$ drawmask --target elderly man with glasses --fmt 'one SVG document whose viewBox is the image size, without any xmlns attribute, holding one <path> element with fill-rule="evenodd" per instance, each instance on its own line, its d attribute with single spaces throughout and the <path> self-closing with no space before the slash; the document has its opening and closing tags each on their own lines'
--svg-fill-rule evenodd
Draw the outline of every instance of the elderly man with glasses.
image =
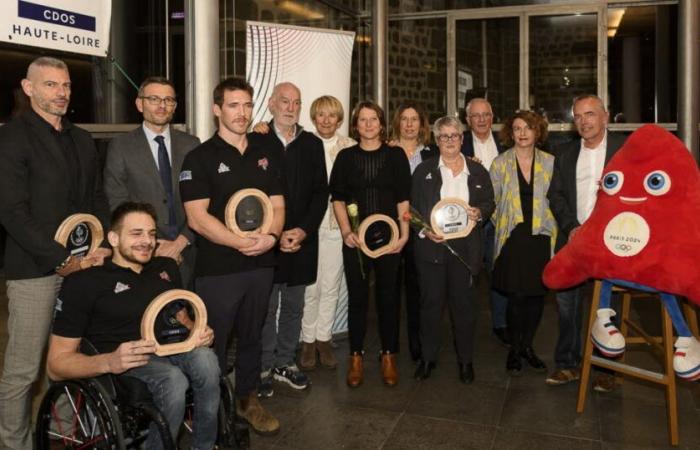
<svg viewBox="0 0 700 450">
<path fill-rule="evenodd" d="M 461 152 L 467 157 L 472 158 L 483 165 L 486 170 L 490 170 L 491 163 L 498 155 L 506 150 L 500 143 L 496 134 L 492 131 L 493 119 L 493 111 L 490 103 L 485 98 L 473 98 L 466 105 L 465 117 L 469 130 L 464 132 L 461 148 Z M 497 291 L 492 289 L 491 296 L 492 329 L 494 334 L 503 345 L 509 346 L 508 332 L 506 320 L 507 298 Z M 494 241 L 494 225 L 488 221 L 484 226 L 484 257 L 487 271 L 493 271 Z"/>
</svg>

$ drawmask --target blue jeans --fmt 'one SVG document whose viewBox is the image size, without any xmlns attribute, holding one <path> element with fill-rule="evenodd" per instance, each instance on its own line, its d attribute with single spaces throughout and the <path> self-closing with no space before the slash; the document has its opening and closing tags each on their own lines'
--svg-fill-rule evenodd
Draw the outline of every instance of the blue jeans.
<svg viewBox="0 0 700 450">
<path fill-rule="evenodd" d="M 163 414 L 169 426 L 174 442 L 185 414 L 185 392 L 191 387 L 194 399 L 194 409 L 192 449 L 213 449 L 217 435 L 217 418 L 220 395 L 220 371 L 216 354 L 209 348 L 199 347 L 189 352 L 163 357 L 152 355 L 146 365 L 131 369 L 123 374 L 138 379 L 146 383 L 156 406 Z M 144 446 L 148 449 L 163 449 L 162 443 L 156 427 L 152 424 L 149 430 L 149 436 Z"/>
<path fill-rule="evenodd" d="M 582 345 L 582 305 L 584 285 L 569 290 L 556 292 L 556 300 L 558 305 L 559 319 L 559 334 L 554 357 L 557 369 L 570 369 L 578 367 L 581 363 Z"/>
<path fill-rule="evenodd" d="M 507 313 L 508 298 L 492 288 L 490 291 L 491 306 L 492 324 L 492 328 L 505 328 L 507 325 L 506 317 Z M 484 258 L 486 265 L 486 269 L 490 274 L 493 270 L 494 266 L 495 240 L 495 227 L 489 219 L 484 226 Z"/>
</svg>

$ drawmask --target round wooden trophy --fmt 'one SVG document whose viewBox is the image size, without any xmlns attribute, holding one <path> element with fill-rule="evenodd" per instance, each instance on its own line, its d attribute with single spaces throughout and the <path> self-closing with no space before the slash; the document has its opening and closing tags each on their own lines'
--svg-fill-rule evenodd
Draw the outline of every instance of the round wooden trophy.
<svg viewBox="0 0 700 450">
<path fill-rule="evenodd" d="M 207 311 L 205 306 L 200 297 L 190 291 L 179 289 L 173 289 L 164 292 L 157 296 L 149 305 L 146 309 L 142 318 L 140 330 L 142 338 L 146 340 L 150 340 L 156 343 L 156 347 L 155 354 L 159 356 L 165 356 L 187 352 L 194 349 L 196 336 L 207 327 Z M 159 344 L 155 335 L 155 322 L 160 312 L 165 306 L 174 301 L 182 301 L 186 301 L 193 307 L 195 315 L 194 325 L 191 330 L 187 339 L 181 342 L 169 344 Z"/>
<path fill-rule="evenodd" d="M 267 234 L 270 230 L 273 220 L 273 206 L 269 197 L 263 191 L 256 189 L 250 188 L 240 190 L 235 193 L 227 203 L 225 211 L 225 223 L 228 229 L 240 237 L 245 237 L 252 233 L 258 233 Z"/>
<path fill-rule="evenodd" d="M 431 214 L 431 226 L 435 234 L 447 240 L 464 237 L 468 236 L 476 224 L 475 221 L 469 219 L 467 213 L 469 205 L 464 200 L 457 198 L 444 198 L 437 203 L 433 208 Z"/>
<path fill-rule="evenodd" d="M 80 213 L 71 215 L 62 222 L 55 234 L 54 239 L 69 250 L 71 256 L 84 256 L 96 250 L 101 243 L 104 237 L 103 229 L 99 220 L 93 215 Z"/>
<path fill-rule="evenodd" d="M 386 215 L 380 214 L 373 214 L 364 219 L 360 224 L 358 228 L 358 234 L 360 242 L 360 249 L 370 258 L 377 258 L 389 252 L 396 244 L 399 238 L 399 231 L 395 221 Z"/>
</svg>

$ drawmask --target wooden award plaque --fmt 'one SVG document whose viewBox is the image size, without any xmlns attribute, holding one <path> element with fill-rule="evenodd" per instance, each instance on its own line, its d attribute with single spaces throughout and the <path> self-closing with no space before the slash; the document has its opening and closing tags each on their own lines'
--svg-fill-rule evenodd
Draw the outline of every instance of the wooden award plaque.
<svg viewBox="0 0 700 450">
<path fill-rule="evenodd" d="M 98 248 L 104 237 L 104 232 L 100 221 L 93 215 L 80 213 L 71 215 L 62 222 L 55 234 L 54 238 L 58 243 L 67 248 L 72 256 L 84 256 L 92 252 Z"/>
<path fill-rule="evenodd" d="M 240 190 L 231 197 L 226 206 L 225 213 L 225 223 L 228 229 L 240 237 L 245 237 L 252 233 L 259 233 L 266 234 L 270 231 L 273 220 L 273 206 L 269 197 L 263 191 L 256 189 L 250 188 Z M 239 212 L 239 208 L 244 200 L 248 209 Z M 251 207 L 250 200 L 257 201 L 257 207 Z M 255 217 L 258 215 L 262 215 L 262 217 Z"/>
<path fill-rule="evenodd" d="M 164 292 L 157 296 L 149 305 L 146 309 L 142 318 L 140 330 L 143 339 L 150 340 L 156 343 L 156 349 L 155 354 L 159 356 L 165 356 L 187 352 L 195 348 L 195 338 L 199 332 L 205 330 L 207 323 L 207 311 L 205 306 L 200 297 L 190 291 L 179 289 L 173 289 Z M 186 301 L 193 307 L 195 314 L 194 325 L 185 341 L 171 344 L 159 344 L 155 335 L 155 322 L 160 312 L 167 304 L 180 300 Z"/>
<path fill-rule="evenodd" d="M 461 238 L 468 236 L 476 224 L 475 221 L 469 219 L 467 212 L 469 206 L 464 200 L 457 198 L 452 197 L 445 198 L 436 203 L 431 212 L 431 227 L 435 234 L 447 240 Z"/>
<path fill-rule="evenodd" d="M 358 228 L 358 234 L 360 242 L 360 249 L 370 258 L 377 258 L 389 252 L 396 244 L 399 238 L 399 230 L 395 221 L 386 215 L 380 214 L 373 214 L 364 219 L 360 224 Z M 387 224 L 390 236 L 385 237 L 381 236 L 370 239 L 367 238 L 367 233 L 371 226 L 382 223 Z M 378 242 L 382 244 L 378 247 L 374 248 L 370 248 L 368 244 L 376 245 Z"/>
</svg>

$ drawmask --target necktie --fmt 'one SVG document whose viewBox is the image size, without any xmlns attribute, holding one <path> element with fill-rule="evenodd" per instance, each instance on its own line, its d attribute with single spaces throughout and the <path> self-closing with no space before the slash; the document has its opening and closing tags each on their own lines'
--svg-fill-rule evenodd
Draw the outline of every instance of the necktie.
<svg viewBox="0 0 700 450">
<path fill-rule="evenodd" d="M 166 228 L 168 236 L 165 237 L 170 240 L 176 239 L 177 231 L 173 192 L 171 174 L 171 167 L 167 149 L 162 134 L 154 138 L 158 145 L 158 166 L 161 179 L 167 197 L 168 213 L 168 222 Z"/>
</svg>

